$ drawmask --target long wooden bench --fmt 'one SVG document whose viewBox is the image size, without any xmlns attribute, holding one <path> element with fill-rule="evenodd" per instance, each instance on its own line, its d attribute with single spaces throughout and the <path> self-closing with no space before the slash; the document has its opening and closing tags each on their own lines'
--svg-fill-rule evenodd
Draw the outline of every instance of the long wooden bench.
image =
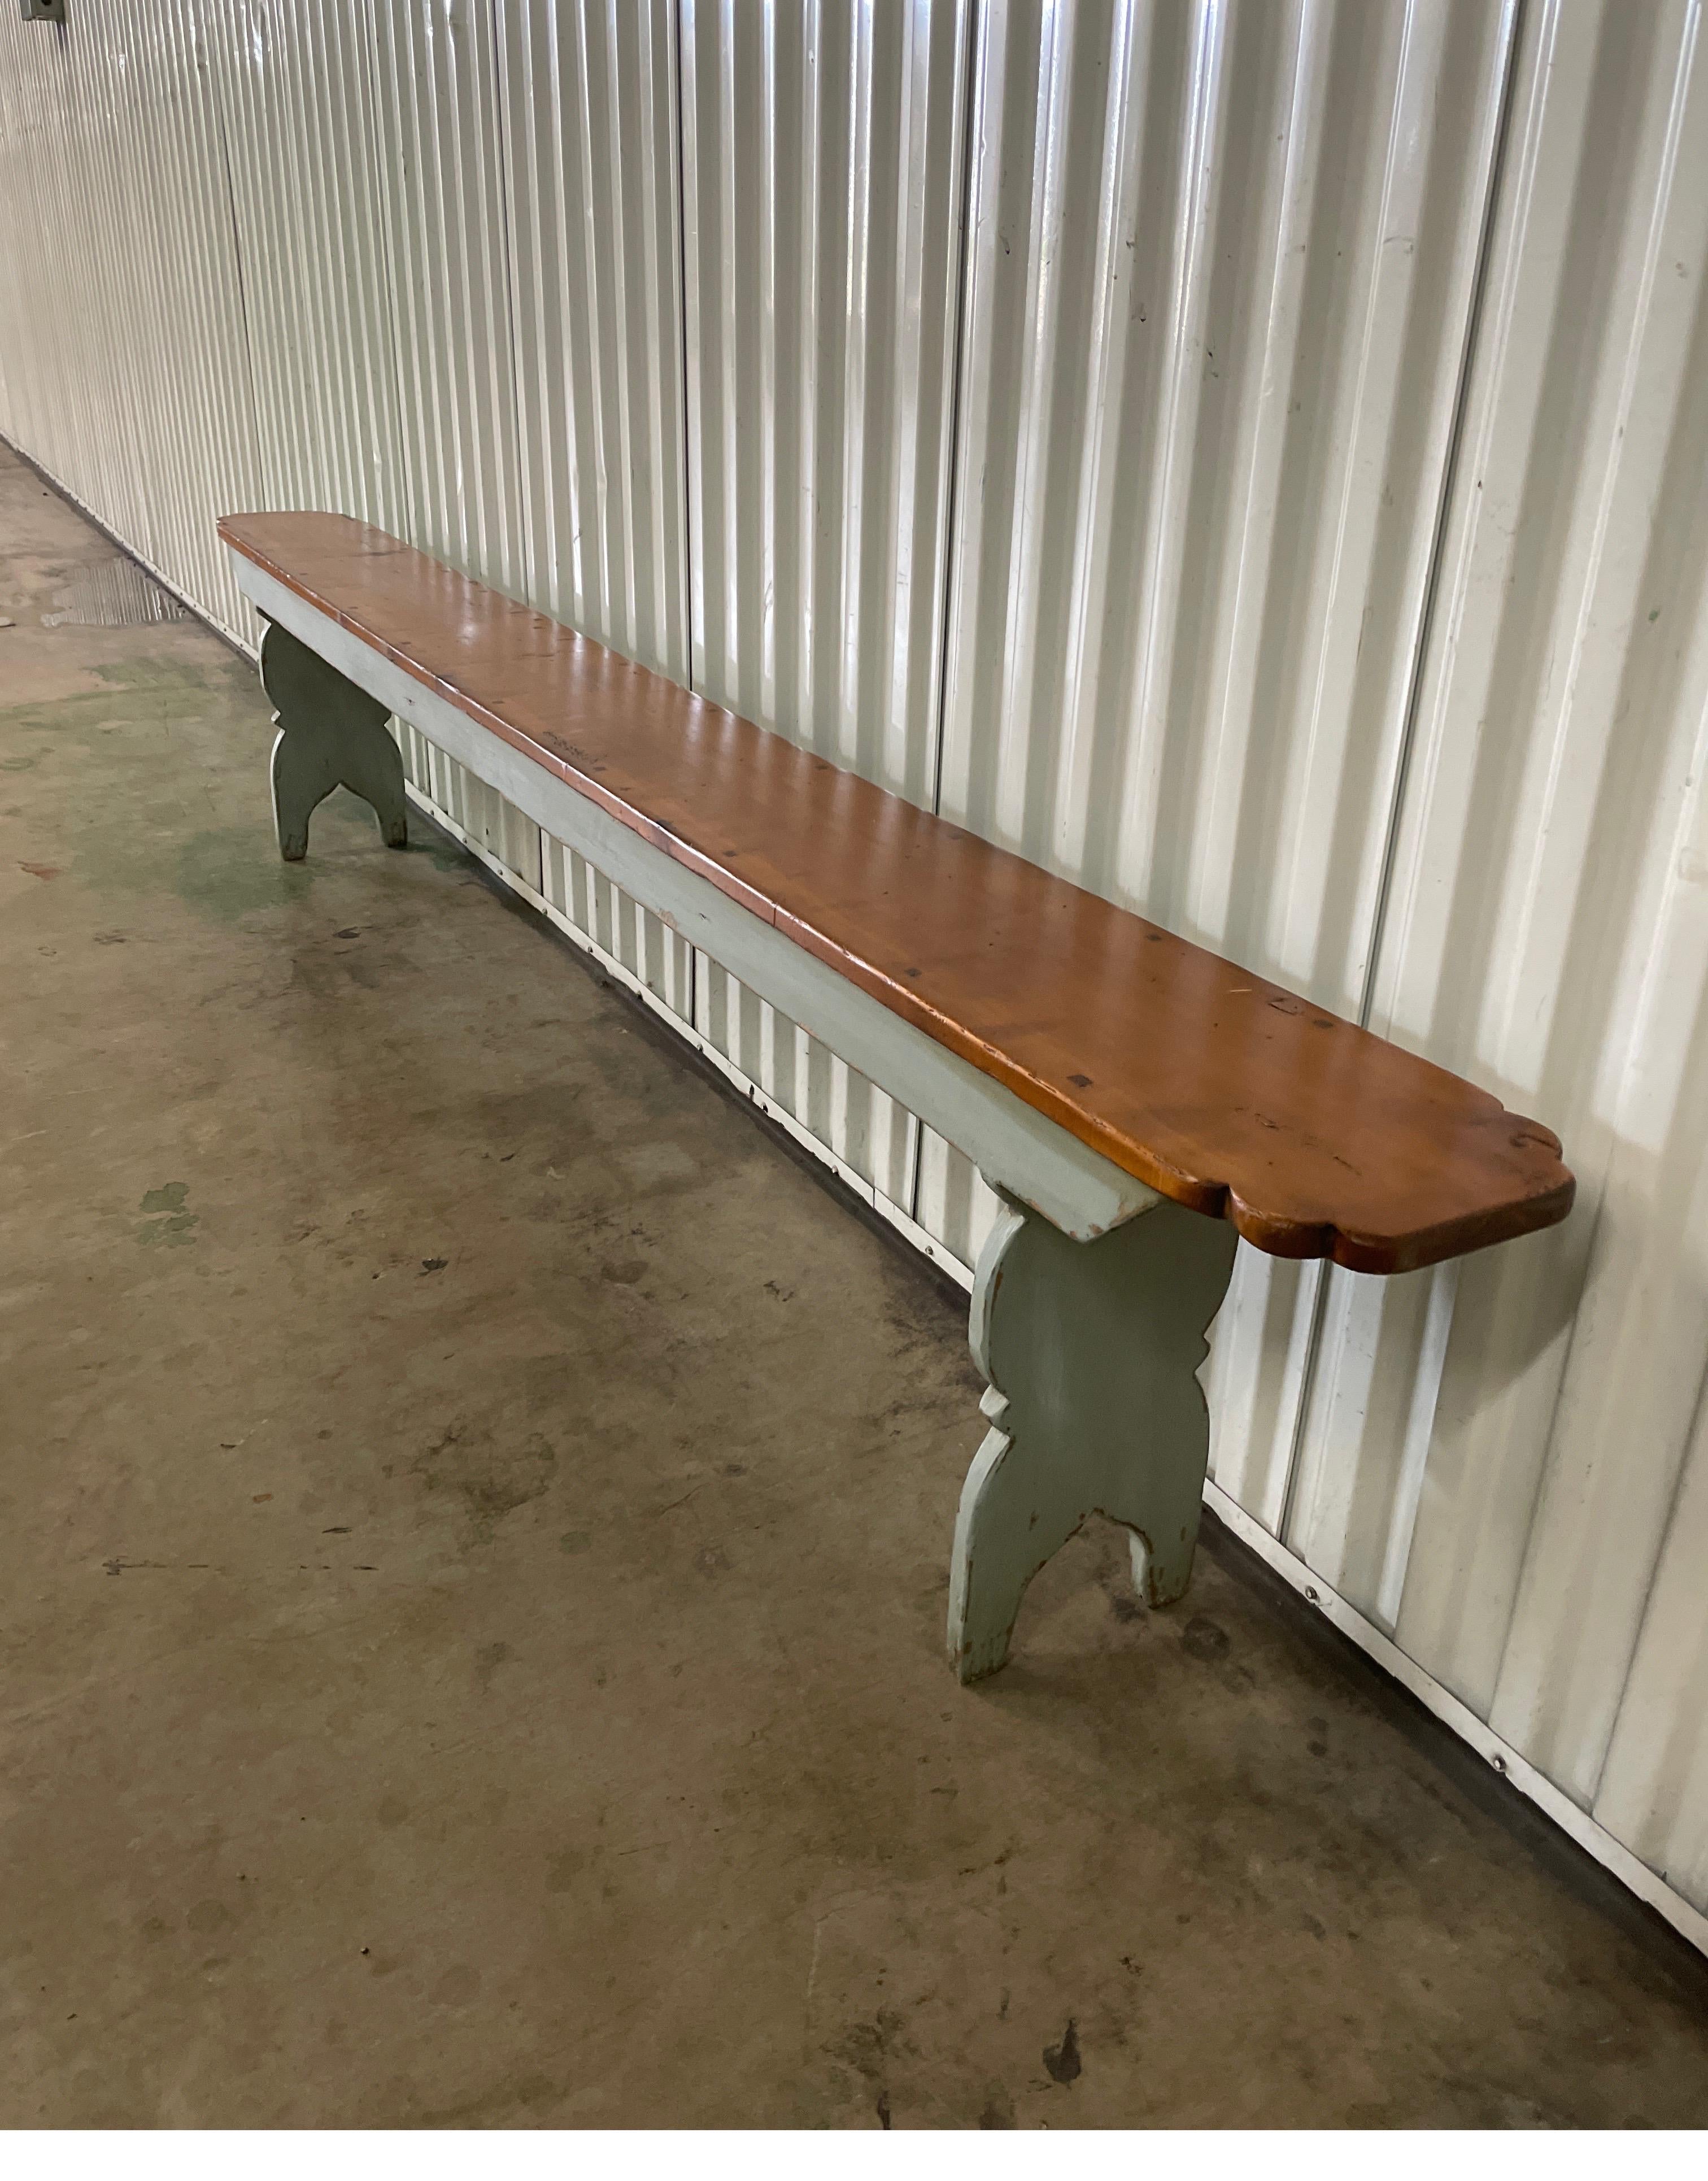
<svg viewBox="0 0 1708 2181">
<path fill-rule="evenodd" d="M 1553 1224 L 1568 1213 L 1575 1186 L 1554 1135 L 1456 1076 L 767 732 L 366 525 L 326 513 L 231 515 L 219 523 L 240 587 L 267 620 L 261 671 L 279 725 L 271 771 L 281 853 L 302 857 L 312 809 L 341 781 L 372 803 L 388 843 L 405 840 L 403 768 L 386 721 L 394 714 L 421 732 L 972 1157 L 1003 1202 L 977 1270 L 970 1330 L 989 1428 L 964 1487 L 954 1543 L 949 1643 L 963 1681 L 1002 1664 L 1026 1583 L 1092 1511 L 1132 1532 L 1134 1579 L 1153 1604 L 1178 1598 L 1190 1575 L 1209 1436 L 1198 1371 L 1240 1234 L 1262 1251 L 1382 1274 L 1417 1268 Z"/>
</svg>

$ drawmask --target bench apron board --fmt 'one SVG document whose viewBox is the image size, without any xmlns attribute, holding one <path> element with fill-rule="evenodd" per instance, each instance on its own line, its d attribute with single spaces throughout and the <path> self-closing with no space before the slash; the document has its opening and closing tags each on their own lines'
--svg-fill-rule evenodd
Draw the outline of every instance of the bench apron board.
<svg viewBox="0 0 1708 2181">
<path fill-rule="evenodd" d="M 261 671 L 278 722 L 271 772 L 279 851 L 290 860 L 306 853 L 311 812 L 340 782 L 371 803 L 387 843 L 402 846 L 406 834 L 403 770 L 388 717 L 407 723 L 972 1159 L 1001 1203 L 976 1268 L 969 1328 L 972 1355 L 989 1386 L 981 1405 L 989 1426 L 961 1494 L 952 1549 L 948 1643 L 960 1678 L 969 1681 L 1002 1665 L 1027 1584 L 1094 1512 L 1128 1528 L 1135 1584 L 1153 1606 L 1178 1598 L 1190 1577 L 1208 1459 L 1209 1417 L 1198 1377 L 1238 1240 L 1231 1207 L 1221 1217 L 1163 1195 L 931 1035 L 683 859 L 670 825 L 652 820 L 653 838 L 471 715 L 470 710 L 260 560 L 238 526 L 339 524 L 340 517 L 230 517 L 223 526 L 237 583 L 267 621 Z M 1555 1162 L 1524 1206 L 1496 1207 L 1507 1233 L 1563 1217 L 1572 1191 L 1552 1137 L 1463 1085 L 1512 1128 L 1526 1158 Z M 416 555 L 408 556 L 510 616 L 520 610 Z M 1273 1245 L 1289 1255 L 1327 1254 L 1281 1238 Z"/>
</svg>

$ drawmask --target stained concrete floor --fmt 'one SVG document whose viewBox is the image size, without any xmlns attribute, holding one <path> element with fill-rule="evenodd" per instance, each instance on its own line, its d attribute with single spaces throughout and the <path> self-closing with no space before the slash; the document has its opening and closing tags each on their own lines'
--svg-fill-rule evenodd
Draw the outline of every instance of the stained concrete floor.
<svg viewBox="0 0 1708 2181">
<path fill-rule="evenodd" d="M 1 464 L 0 836 L 3 1437 L 0 2125 L 1700 2125 L 1708 2115 L 1708 1979 L 1700 1962 L 1224 1537 L 1211 1533 L 1182 1608 L 1138 1612 L 1111 1534 L 1077 1539 L 1033 1586 L 1011 1666 L 963 1692 L 942 1659 L 946 1550 L 959 1482 L 981 1432 L 959 1299 L 843 1203 L 667 1036 L 420 821 L 408 855 L 385 853 L 362 809 L 342 797 L 317 816 L 308 864 L 281 866 L 268 837 L 266 707 L 251 671 L 196 624 L 43 627 L 41 616 L 101 594 L 109 544 L 7 454 Z"/>
</svg>

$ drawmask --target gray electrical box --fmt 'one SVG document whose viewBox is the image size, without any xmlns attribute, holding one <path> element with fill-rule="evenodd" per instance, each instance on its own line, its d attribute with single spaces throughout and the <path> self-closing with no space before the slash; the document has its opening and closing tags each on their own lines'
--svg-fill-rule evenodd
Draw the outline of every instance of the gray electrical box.
<svg viewBox="0 0 1708 2181">
<path fill-rule="evenodd" d="M 63 24 L 66 19 L 66 0 L 20 0 L 21 19 L 25 21 L 43 21 Z"/>
</svg>

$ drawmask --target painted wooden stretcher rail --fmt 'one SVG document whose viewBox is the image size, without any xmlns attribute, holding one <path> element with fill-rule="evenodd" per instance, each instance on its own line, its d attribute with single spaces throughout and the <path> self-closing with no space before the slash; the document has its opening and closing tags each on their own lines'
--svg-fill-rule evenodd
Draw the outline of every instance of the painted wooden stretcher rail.
<svg viewBox="0 0 1708 2181">
<path fill-rule="evenodd" d="M 262 671 L 279 717 L 273 784 L 282 853 L 305 854 L 311 810 L 341 780 L 374 804 L 388 841 L 404 839 L 404 785 L 388 715 L 404 717 L 974 1157 L 1006 1204 L 978 1270 L 972 1332 L 992 1427 L 963 1494 L 951 1602 L 951 1645 L 966 1678 L 1001 1662 L 1025 1582 L 1094 1508 L 1133 1529 L 1135 1576 L 1155 1603 L 1178 1594 L 1188 1576 L 1209 1437 L 1197 1370 L 1239 1235 L 1275 1256 L 1327 1258 L 1365 1273 L 1407 1271 L 1549 1226 L 1567 1216 L 1575 1188 L 1554 1135 L 1464 1080 L 747 721 L 366 525 L 326 513 L 231 515 L 219 524 L 240 585 L 270 621 Z"/>
</svg>

